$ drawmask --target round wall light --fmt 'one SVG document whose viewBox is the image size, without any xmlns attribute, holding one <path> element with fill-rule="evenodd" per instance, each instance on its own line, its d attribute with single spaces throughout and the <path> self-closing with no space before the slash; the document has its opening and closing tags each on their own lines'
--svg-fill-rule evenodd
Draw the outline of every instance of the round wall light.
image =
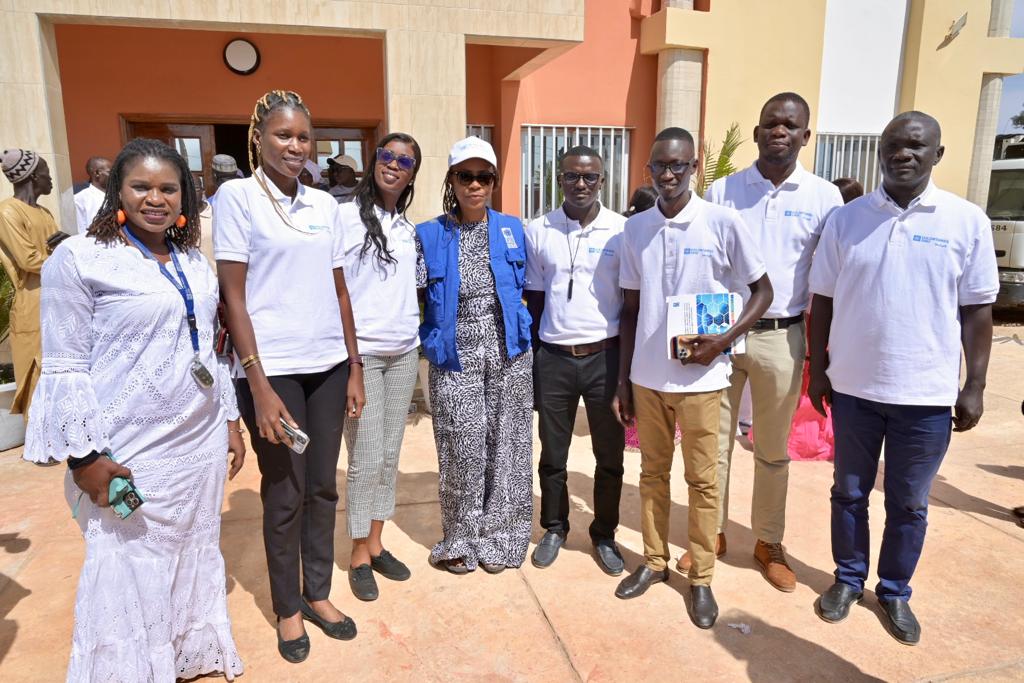
<svg viewBox="0 0 1024 683">
<path fill-rule="evenodd" d="M 225 46 L 223 54 L 225 65 L 233 72 L 239 75 L 249 75 L 255 72 L 260 66 L 260 53 L 253 43 L 245 39 L 238 38 L 231 41 Z"/>
</svg>

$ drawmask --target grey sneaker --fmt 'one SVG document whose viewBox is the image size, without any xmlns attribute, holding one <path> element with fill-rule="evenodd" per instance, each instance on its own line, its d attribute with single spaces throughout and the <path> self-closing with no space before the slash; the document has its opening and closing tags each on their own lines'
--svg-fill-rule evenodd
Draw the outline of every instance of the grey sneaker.
<svg viewBox="0 0 1024 683">
<path fill-rule="evenodd" d="M 380 596 L 370 564 L 362 564 L 349 570 L 349 581 L 353 594 L 359 599 L 365 601 L 371 601 L 375 600 Z"/>
<path fill-rule="evenodd" d="M 406 565 L 396 558 L 387 550 L 383 549 L 380 555 L 376 557 L 371 557 L 371 566 L 372 570 L 380 574 L 386 578 L 396 581 L 404 581 L 410 579 L 411 573 Z"/>
</svg>

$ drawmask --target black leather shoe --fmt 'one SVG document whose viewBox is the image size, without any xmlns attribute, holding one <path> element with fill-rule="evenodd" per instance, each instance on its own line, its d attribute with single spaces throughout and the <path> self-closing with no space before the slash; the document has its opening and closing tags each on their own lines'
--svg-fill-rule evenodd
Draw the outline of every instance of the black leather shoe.
<svg viewBox="0 0 1024 683">
<path fill-rule="evenodd" d="M 616 589 L 615 593 L 616 597 L 623 599 L 629 599 L 637 597 L 645 593 L 650 586 L 654 584 L 667 581 L 669 573 L 667 568 L 661 571 L 654 571 L 645 565 L 641 565 L 638 569 L 621 581 Z"/>
<path fill-rule="evenodd" d="M 352 619 L 347 616 L 340 622 L 329 622 L 318 615 L 308 603 L 304 600 L 302 606 L 302 612 L 304 619 L 310 621 L 320 627 L 326 635 L 332 638 L 340 640 L 351 640 L 355 638 L 357 634 L 357 630 L 356 625 Z"/>
<path fill-rule="evenodd" d="M 690 600 L 687 606 L 688 615 L 693 623 L 701 629 L 710 629 L 714 624 L 719 614 L 718 606 L 710 586 L 706 585 L 692 585 L 690 589 Z"/>
<path fill-rule="evenodd" d="M 610 539 L 604 539 L 594 543 L 594 551 L 597 562 L 601 569 L 607 574 L 614 576 L 620 576 L 624 570 L 624 559 L 614 541 Z"/>
<path fill-rule="evenodd" d="M 279 654 L 287 661 L 291 663 L 301 663 L 308 657 L 310 650 L 310 642 L 307 634 L 303 634 L 300 638 L 286 641 L 282 639 L 278 626 L 277 635 Z M 279 625 L 280 618 L 278 617 L 277 621 Z"/>
<path fill-rule="evenodd" d="M 545 568 L 551 565 L 557 557 L 560 549 L 565 541 L 565 536 L 556 532 L 547 531 L 544 535 L 534 550 L 531 557 L 532 564 L 539 568 Z"/>
<path fill-rule="evenodd" d="M 406 565 L 396 558 L 384 548 L 378 557 L 371 557 L 371 566 L 372 570 L 380 574 L 386 578 L 396 581 L 404 581 L 410 579 L 411 573 Z"/>
<path fill-rule="evenodd" d="M 371 565 L 367 564 L 362 564 L 349 570 L 349 584 L 354 595 L 359 599 L 365 601 L 372 601 L 377 599 L 379 595 L 378 588 L 376 584 Z"/>
<path fill-rule="evenodd" d="M 830 623 L 838 623 L 847 618 L 851 606 L 855 603 L 860 603 L 863 599 L 863 592 L 845 583 L 836 582 L 815 601 L 814 608 L 817 615 L 823 620 Z"/>
<path fill-rule="evenodd" d="M 894 638 L 905 645 L 916 645 L 920 640 L 921 628 L 906 599 L 898 598 L 879 600 L 885 614 L 887 629 Z"/>
</svg>

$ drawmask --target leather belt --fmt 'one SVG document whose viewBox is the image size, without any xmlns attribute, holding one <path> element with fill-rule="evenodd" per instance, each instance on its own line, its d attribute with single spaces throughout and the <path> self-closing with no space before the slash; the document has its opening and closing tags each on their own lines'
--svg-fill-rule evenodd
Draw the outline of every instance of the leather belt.
<svg viewBox="0 0 1024 683">
<path fill-rule="evenodd" d="M 766 318 L 762 318 L 755 322 L 751 328 L 753 330 L 775 330 L 784 329 L 796 324 L 798 324 L 804 320 L 803 315 L 797 315 L 787 318 L 772 319 Z"/>
<path fill-rule="evenodd" d="M 609 349 L 616 348 L 620 345 L 618 336 L 591 343 L 572 345 L 562 345 L 542 342 L 542 345 L 550 350 L 570 355 L 574 357 L 584 357 Z"/>
</svg>

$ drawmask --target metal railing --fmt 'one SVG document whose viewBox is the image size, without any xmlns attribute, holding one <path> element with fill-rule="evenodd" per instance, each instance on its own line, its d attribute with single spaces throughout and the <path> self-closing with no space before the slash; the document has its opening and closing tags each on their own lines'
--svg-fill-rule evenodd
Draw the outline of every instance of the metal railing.
<svg viewBox="0 0 1024 683">
<path fill-rule="evenodd" d="M 817 137 L 814 172 L 829 181 L 842 177 L 851 177 L 860 181 L 864 187 L 865 192 L 872 192 L 882 179 L 878 163 L 878 153 L 879 135 L 831 133 L 818 133 Z"/>
</svg>

